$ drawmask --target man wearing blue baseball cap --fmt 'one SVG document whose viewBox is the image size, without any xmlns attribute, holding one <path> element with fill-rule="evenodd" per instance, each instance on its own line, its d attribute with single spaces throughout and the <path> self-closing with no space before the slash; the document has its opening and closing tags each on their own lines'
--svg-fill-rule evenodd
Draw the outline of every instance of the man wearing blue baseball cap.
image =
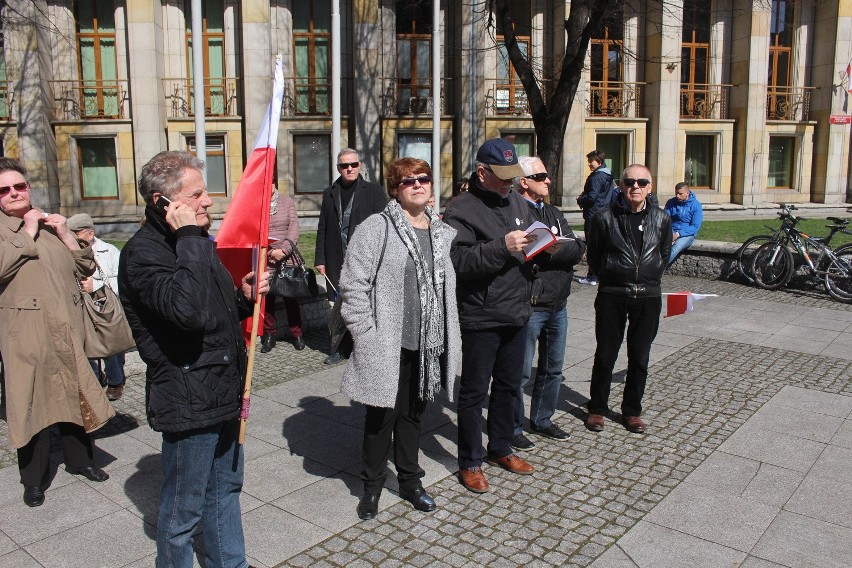
<svg viewBox="0 0 852 568">
<path fill-rule="evenodd" d="M 458 460 L 460 481 L 470 491 L 480 493 L 488 492 L 488 484 L 481 467 L 484 459 L 513 473 L 531 474 L 534 467 L 513 453 L 510 443 L 514 432 L 514 408 L 523 371 L 526 341 L 525 327 L 531 313 L 529 276 L 520 269 L 524 263 L 522 248 L 530 242 L 524 227 L 519 227 L 509 201 L 520 197 L 511 194 L 513 178 L 525 175 L 513 145 L 505 139 L 487 140 L 479 149 L 468 191 L 453 199 L 442 220 L 458 231 L 450 250 L 457 276 L 457 293 L 463 357 L 458 404 Z M 489 394 L 487 429 L 488 447 L 486 452 L 482 445 L 482 407 Z"/>
</svg>

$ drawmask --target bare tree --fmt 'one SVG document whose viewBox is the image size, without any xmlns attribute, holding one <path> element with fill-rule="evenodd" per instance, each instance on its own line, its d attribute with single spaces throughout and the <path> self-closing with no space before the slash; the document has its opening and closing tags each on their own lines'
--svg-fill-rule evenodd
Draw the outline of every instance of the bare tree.
<svg viewBox="0 0 852 568">
<path fill-rule="evenodd" d="M 566 127 L 581 77 L 591 37 L 610 5 L 610 0 L 571 0 L 569 14 L 565 21 L 567 35 L 565 49 L 559 68 L 554 70 L 557 77 L 552 77 L 553 88 L 548 90 L 547 99 L 543 96 L 540 83 L 551 78 L 537 76 L 531 63 L 520 49 L 514 30 L 514 23 L 510 10 L 511 0 L 489 0 L 493 12 L 500 26 L 509 58 L 526 92 L 540 150 L 540 157 L 553 178 L 559 170 Z"/>
</svg>

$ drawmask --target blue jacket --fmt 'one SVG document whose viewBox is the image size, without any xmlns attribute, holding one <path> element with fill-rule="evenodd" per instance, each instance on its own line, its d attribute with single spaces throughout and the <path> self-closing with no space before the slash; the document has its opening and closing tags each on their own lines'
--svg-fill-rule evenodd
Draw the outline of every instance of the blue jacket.
<svg viewBox="0 0 852 568">
<path fill-rule="evenodd" d="M 590 219 L 599 211 L 609 207 L 613 199 L 612 195 L 614 187 L 613 182 L 613 176 L 609 168 L 603 165 L 591 172 L 586 181 L 583 191 L 577 198 L 577 202 L 583 211 L 583 219 Z"/>
<path fill-rule="evenodd" d="M 703 220 L 703 212 L 702 205 L 690 190 L 689 196 L 686 202 L 681 202 L 675 197 L 668 200 L 665 206 L 665 211 L 671 216 L 672 222 L 672 233 L 677 232 L 681 237 L 690 236 L 695 236 L 699 230 Z"/>
</svg>

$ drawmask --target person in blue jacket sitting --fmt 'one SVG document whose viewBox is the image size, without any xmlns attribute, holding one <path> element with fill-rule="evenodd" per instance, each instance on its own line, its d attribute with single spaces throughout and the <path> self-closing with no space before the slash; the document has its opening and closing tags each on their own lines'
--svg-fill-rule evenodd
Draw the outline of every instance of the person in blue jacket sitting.
<svg viewBox="0 0 852 568">
<path fill-rule="evenodd" d="M 665 206 L 665 211 L 672 217 L 672 244 L 669 262 L 669 266 L 675 261 L 679 254 L 688 248 L 695 239 L 703 220 L 703 209 L 701 204 L 690 190 L 687 182 L 681 182 L 675 185 L 675 197 L 668 200 Z"/>
</svg>

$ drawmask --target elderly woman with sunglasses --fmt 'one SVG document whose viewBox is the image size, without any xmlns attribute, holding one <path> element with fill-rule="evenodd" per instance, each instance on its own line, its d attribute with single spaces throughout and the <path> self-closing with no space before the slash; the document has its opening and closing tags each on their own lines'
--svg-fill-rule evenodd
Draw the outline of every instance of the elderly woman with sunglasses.
<svg viewBox="0 0 852 568">
<path fill-rule="evenodd" d="M 363 467 L 364 493 L 356 509 L 360 519 L 371 519 L 377 514 L 379 498 L 386 478 L 385 469 L 393 440 L 394 461 L 399 483 L 399 495 L 421 511 L 435 510 L 435 502 L 422 487 L 423 470 L 418 463 L 422 415 L 427 404 L 444 387 L 452 399 L 454 381 L 461 354 L 460 335 L 455 295 L 455 275 L 450 255 L 450 246 L 456 231 L 444 224 L 427 204 L 432 191 L 431 169 L 424 160 L 402 157 L 391 164 L 387 174 L 387 193 L 392 198 L 383 212 L 371 216 L 358 227 L 348 247 L 340 281 L 342 299 L 341 314 L 354 339 L 354 348 L 343 377 L 342 389 L 350 398 L 367 405 L 363 444 Z"/>
<path fill-rule="evenodd" d="M 58 424 L 66 471 L 93 481 L 105 481 L 109 476 L 93 464 L 93 443 L 88 433 L 102 426 L 115 413 L 92 372 L 84 350 L 84 323 L 77 277 L 91 275 L 96 270 L 91 246 L 82 247 L 67 225 L 66 218 L 58 214 L 48 214 L 31 205 L 31 190 L 25 169 L 15 160 L 0 157 L 0 330 L 0 349 L 4 364 L 9 442 L 17 453 L 25 504 L 32 507 L 42 505 L 49 478 L 51 425 Z"/>
</svg>

